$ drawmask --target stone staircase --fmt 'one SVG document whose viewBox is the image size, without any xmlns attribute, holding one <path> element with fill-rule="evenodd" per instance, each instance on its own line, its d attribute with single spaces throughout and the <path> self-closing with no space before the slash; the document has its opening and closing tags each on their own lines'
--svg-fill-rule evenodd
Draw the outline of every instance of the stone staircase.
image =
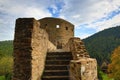
<svg viewBox="0 0 120 80">
<path fill-rule="evenodd" d="M 69 52 L 49 52 L 48 54 L 47 52 L 45 67 L 42 77 L 42 80 L 69 80 L 69 63 L 71 59 L 72 61 L 72 54 Z"/>
</svg>

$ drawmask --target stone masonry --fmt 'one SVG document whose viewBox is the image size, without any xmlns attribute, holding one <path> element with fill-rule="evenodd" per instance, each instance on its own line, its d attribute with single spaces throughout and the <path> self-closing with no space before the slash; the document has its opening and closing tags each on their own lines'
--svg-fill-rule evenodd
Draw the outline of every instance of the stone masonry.
<svg viewBox="0 0 120 80">
<path fill-rule="evenodd" d="M 89 54 L 88 54 L 84 44 L 80 39 L 80 38 L 73 37 L 75 38 L 70 38 L 68 42 L 64 48 L 64 50 L 72 52 L 73 58 L 75 60 L 77 60 L 81 58 L 85 57 L 89 58 L 90 57 Z"/>
<path fill-rule="evenodd" d="M 73 60 L 71 60 L 70 65 L 70 80 L 97 80 L 97 63 L 96 59 L 90 58 L 90 57 L 87 52 L 86 48 L 85 50 L 85 46 L 84 43 L 79 39 L 81 38 L 77 38 L 73 37 L 75 38 L 71 38 L 68 42 L 64 48 L 66 50 L 72 52 Z"/>
<path fill-rule="evenodd" d="M 97 63 L 95 59 L 89 58 L 82 58 L 78 60 L 71 60 L 70 65 L 70 76 L 71 80 L 98 80 L 97 77 Z"/>
<path fill-rule="evenodd" d="M 55 18 L 48 17 L 44 18 L 43 18 L 39 20 L 41 24 L 40 27 L 46 30 L 46 31 L 49 35 L 49 40 L 56 46 L 58 47 L 56 48 L 62 49 L 62 47 L 64 47 L 67 42 L 68 42 L 70 38 L 74 37 L 74 25 L 71 23 L 65 20 L 59 18 Z"/>
<path fill-rule="evenodd" d="M 16 20 L 15 34 L 14 45 L 14 64 L 13 75 L 13 79 L 11 80 L 40 80 L 42 73 L 45 64 L 44 63 L 46 55 L 46 52 L 51 49 L 55 49 L 55 46 L 53 45 L 51 45 L 50 41 L 48 39 L 48 35 L 45 30 L 44 30 L 40 28 L 39 29 L 40 23 L 38 21 L 33 18 L 20 18 Z"/>
<path fill-rule="evenodd" d="M 70 66 L 69 70 L 70 74 L 70 80 L 97 80 L 97 63 L 96 59 L 90 58 L 90 57 L 85 48 L 84 43 L 79 39 L 81 38 L 75 38 L 74 35 L 74 25 L 62 19 L 56 18 L 45 18 L 38 20 L 33 19 L 35 18 L 18 18 L 16 21 L 15 31 L 14 42 L 14 60 L 13 75 L 12 80 L 41 80 L 41 76 L 44 70 L 45 66 L 46 54 L 47 52 L 62 51 L 71 52 L 72 54 L 73 60 L 70 61 Z M 55 49 L 58 48 L 57 50 Z"/>
</svg>

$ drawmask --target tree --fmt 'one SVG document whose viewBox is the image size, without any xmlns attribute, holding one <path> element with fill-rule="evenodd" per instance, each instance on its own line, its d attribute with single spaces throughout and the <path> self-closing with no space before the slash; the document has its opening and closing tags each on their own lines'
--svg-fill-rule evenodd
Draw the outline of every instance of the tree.
<svg viewBox="0 0 120 80">
<path fill-rule="evenodd" d="M 0 77 L 1 75 L 5 75 L 11 73 L 12 73 L 13 62 L 13 58 L 11 57 L 6 56 L 1 59 L 0 60 Z"/>
<path fill-rule="evenodd" d="M 111 54 L 114 49 L 120 45 L 120 33 L 119 35 L 120 31 L 120 26 L 117 27 L 114 27 L 107 29 L 104 30 L 94 34 L 94 35 L 91 36 L 85 39 L 83 39 L 84 42 L 87 50 L 90 56 L 97 59 L 97 61 L 100 67 L 101 65 L 104 61 L 107 61 L 109 64 L 110 60 Z"/>
<path fill-rule="evenodd" d="M 110 76 L 112 78 L 114 78 L 114 80 L 120 80 L 120 46 L 114 50 L 112 55 L 111 58 L 111 62 L 108 66 L 109 77 Z"/>
</svg>

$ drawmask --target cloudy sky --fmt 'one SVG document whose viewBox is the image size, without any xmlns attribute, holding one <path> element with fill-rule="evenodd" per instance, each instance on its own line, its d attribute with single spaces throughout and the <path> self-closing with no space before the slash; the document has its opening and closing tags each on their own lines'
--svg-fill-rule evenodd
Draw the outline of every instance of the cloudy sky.
<svg viewBox="0 0 120 80">
<path fill-rule="evenodd" d="M 120 0 L 0 0 L 0 41 L 7 40 L 12 40 L 14 39 L 14 35 L 15 21 L 17 18 L 29 17 L 33 17 L 37 19 L 40 19 L 44 17 L 55 17 L 62 18 L 66 20 L 67 20 L 75 25 L 75 36 L 79 37 L 82 39 L 92 35 L 98 32 L 107 28 L 114 27 L 118 25 L 120 25 Z"/>
</svg>

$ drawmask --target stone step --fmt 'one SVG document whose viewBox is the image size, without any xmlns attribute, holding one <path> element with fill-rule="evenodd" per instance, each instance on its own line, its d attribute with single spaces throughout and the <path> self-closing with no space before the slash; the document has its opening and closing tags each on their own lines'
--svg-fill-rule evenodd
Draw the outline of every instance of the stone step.
<svg viewBox="0 0 120 80">
<path fill-rule="evenodd" d="M 69 52 L 51 52 L 47 53 L 45 64 L 45 68 L 43 73 L 42 80 L 69 80 L 69 64 L 71 59 L 72 61 L 72 54 Z"/>
<path fill-rule="evenodd" d="M 43 75 L 46 76 L 68 76 L 69 75 L 69 71 L 67 70 L 45 70 Z"/>
<path fill-rule="evenodd" d="M 67 70 L 45 70 L 45 72 L 52 72 L 50 71 L 54 72 L 58 72 L 69 71 Z"/>
<path fill-rule="evenodd" d="M 72 58 L 72 56 L 62 56 L 64 55 L 61 56 L 57 55 L 59 56 L 48 56 L 47 55 L 46 60 L 71 60 Z"/>
<path fill-rule="evenodd" d="M 57 55 L 61 56 L 59 55 L 63 55 L 67 56 L 72 54 L 69 52 L 49 52 L 48 54 L 47 52 L 47 56 L 49 56 L 53 55 L 53 56 Z"/>
<path fill-rule="evenodd" d="M 46 65 L 45 68 L 45 70 L 68 70 L 69 69 L 69 65 Z"/>
<path fill-rule="evenodd" d="M 43 75 L 42 80 L 69 80 L 69 76 L 44 76 Z"/>
<path fill-rule="evenodd" d="M 46 65 L 69 65 L 70 61 L 71 60 L 47 60 L 46 63 Z"/>
</svg>

